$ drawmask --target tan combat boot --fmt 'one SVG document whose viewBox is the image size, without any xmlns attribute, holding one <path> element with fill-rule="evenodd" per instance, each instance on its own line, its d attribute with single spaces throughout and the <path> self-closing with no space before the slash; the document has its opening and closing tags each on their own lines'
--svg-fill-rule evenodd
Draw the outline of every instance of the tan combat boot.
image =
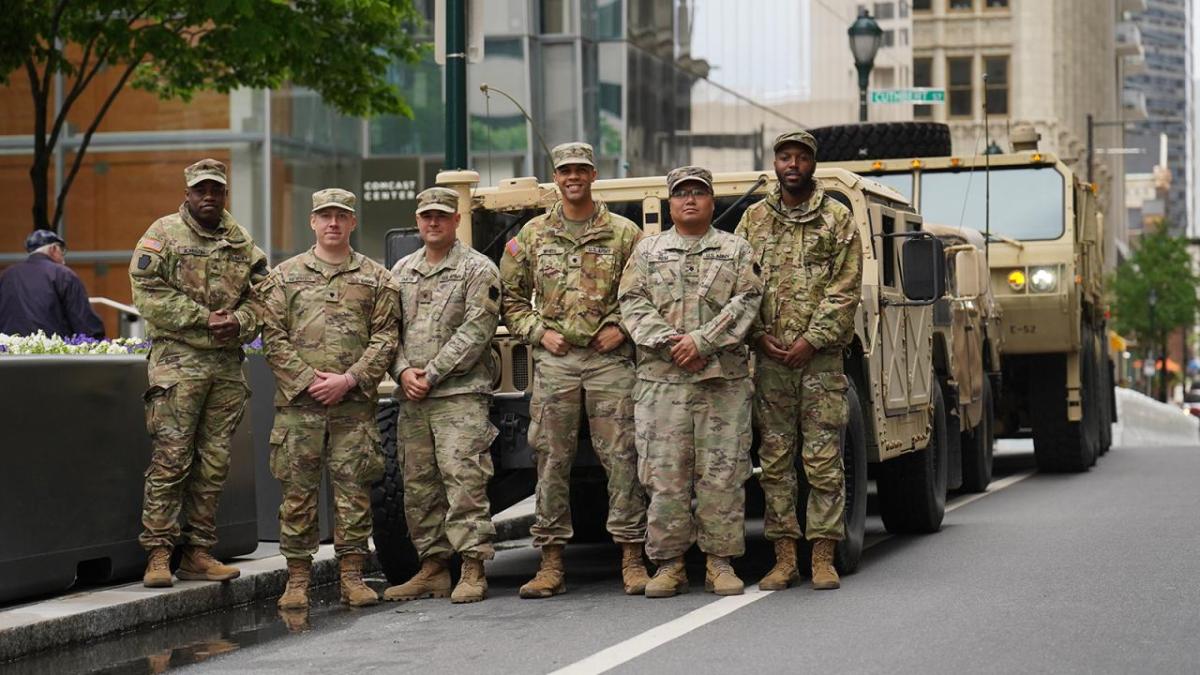
<svg viewBox="0 0 1200 675">
<path fill-rule="evenodd" d="M 488 586 L 484 571 L 484 562 L 480 559 L 464 557 L 461 569 L 460 580 L 451 595 L 451 603 L 470 603 L 482 601 L 487 597 Z"/>
<path fill-rule="evenodd" d="M 654 577 L 649 580 L 644 591 L 644 595 L 649 598 L 663 598 L 685 593 L 689 591 L 688 581 L 683 557 L 681 556 L 663 562 L 659 565 Z"/>
<path fill-rule="evenodd" d="M 519 597 L 527 599 L 547 598 L 566 592 L 563 558 L 563 545 L 547 545 L 542 548 L 540 568 L 534 578 L 519 589 Z"/>
<path fill-rule="evenodd" d="M 385 589 L 383 598 L 387 601 L 408 601 L 426 598 L 444 598 L 450 595 L 451 587 L 451 578 L 447 565 L 447 558 L 439 556 L 432 556 L 423 560 L 420 570 L 407 582 Z"/>
<path fill-rule="evenodd" d="M 339 568 L 341 601 L 353 607 L 371 606 L 379 602 L 379 595 L 362 581 L 362 571 L 366 556 L 362 554 L 344 554 L 339 561 Z"/>
<path fill-rule="evenodd" d="M 643 560 L 642 543 L 621 543 L 622 555 L 621 569 L 625 595 L 640 595 L 644 593 L 649 577 Z"/>
<path fill-rule="evenodd" d="M 222 582 L 231 580 L 240 576 L 240 570 L 234 567 L 223 564 L 213 557 L 207 548 L 186 546 L 175 576 L 183 580 L 218 581 Z"/>
<path fill-rule="evenodd" d="M 797 558 L 796 539 L 790 538 L 780 538 L 774 542 L 776 563 L 773 568 L 759 581 L 759 590 L 784 590 L 799 580 Z"/>
<path fill-rule="evenodd" d="M 705 590 L 723 596 L 744 594 L 744 585 L 741 579 L 736 575 L 729 558 L 708 554 L 706 567 Z"/>
<path fill-rule="evenodd" d="M 812 587 L 816 590 L 827 590 L 840 588 L 839 576 L 834 567 L 834 556 L 837 541 L 829 539 L 818 539 L 813 542 L 812 553 Z"/>
<path fill-rule="evenodd" d="M 144 574 L 143 581 L 144 587 L 155 588 L 169 587 L 173 586 L 172 575 L 170 568 L 171 549 L 167 547 L 157 547 L 149 550 L 147 566 Z"/>
<path fill-rule="evenodd" d="M 288 559 L 287 564 L 288 578 L 285 590 L 278 601 L 278 608 L 286 610 L 308 609 L 309 605 L 308 591 L 311 577 L 311 561 L 303 559 Z"/>
</svg>

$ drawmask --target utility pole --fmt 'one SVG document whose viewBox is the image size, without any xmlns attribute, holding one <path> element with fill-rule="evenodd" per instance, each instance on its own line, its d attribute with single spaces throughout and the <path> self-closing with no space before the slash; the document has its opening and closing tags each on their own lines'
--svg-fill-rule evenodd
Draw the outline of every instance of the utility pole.
<svg viewBox="0 0 1200 675">
<path fill-rule="evenodd" d="M 467 138 L 466 73 L 466 0 L 445 0 L 446 13 L 445 32 L 446 55 L 445 68 L 445 98 L 446 102 L 445 125 L 445 146 L 444 169 L 467 169 Z"/>
</svg>

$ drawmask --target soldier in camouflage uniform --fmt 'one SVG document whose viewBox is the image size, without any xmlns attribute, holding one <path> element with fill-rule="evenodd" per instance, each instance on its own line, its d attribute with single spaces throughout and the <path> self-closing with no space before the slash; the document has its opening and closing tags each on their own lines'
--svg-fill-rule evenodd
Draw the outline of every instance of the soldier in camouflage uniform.
<svg viewBox="0 0 1200 675">
<path fill-rule="evenodd" d="M 714 204 L 711 173 L 693 165 L 673 170 L 667 177 L 673 229 L 640 241 L 624 274 L 618 291 L 623 321 L 637 347 L 636 434 L 640 478 L 650 497 L 646 546 L 647 555 L 660 567 L 645 589 L 646 597 L 668 597 L 689 589 L 683 557 L 694 542 L 707 554 L 705 590 L 726 596 L 743 593 L 743 586 L 729 560 L 744 553 L 744 482 L 751 474 L 751 386 L 747 350 L 743 341 L 758 311 L 762 288 L 748 242 L 710 227 Z"/>
<path fill-rule="evenodd" d="M 289 580 L 279 604 L 282 609 L 306 609 L 312 555 L 318 549 L 317 506 L 322 467 L 328 467 L 335 504 L 335 551 L 339 559 L 341 600 L 355 607 L 378 603 L 378 595 L 363 583 L 361 575 L 372 530 L 369 485 L 382 476 L 384 466 L 376 417 L 376 388 L 391 363 L 398 340 L 398 288 L 387 269 L 349 247 L 349 236 L 356 226 L 354 194 L 333 187 L 313 193 L 310 223 L 316 234 L 316 244 L 306 252 L 278 264 L 262 288 L 264 346 L 266 357 L 276 377 L 275 419 L 271 437 L 270 471 L 282 482 L 280 550 L 287 560 Z"/>
<path fill-rule="evenodd" d="M 129 269 L 134 303 L 147 322 L 152 345 L 148 369 L 149 388 L 145 396 L 147 428 L 153 443 L 153 453 L 146 474 L 141 542 L 150 554 L 143 582 L 148 587 L 172 586 L 169 558 L 177 540 L 185 546 L 177 576 L 181 579 L 225 581 L 239 576 L 238 569 L 217 562 L 209 553 L 217 538 L 215 521 L 220 493 L 229 470 L 231 437 L 241 419 L 248 394 L 241 367 L 241 345 L 258 333 L 259 321 L 251 299 L 251 285 L 262 281 L 268 272 L 265 254 L 255 246 L 249 234 L 224 209 L 227 197 L 225 165 L 207 158 L 185 169 L 186 197 L 178 212 L 156 220 L 138 242 Z M 181 510 L 188 524 L 180 531 Z"/>
<path fill-rule="evenodd" d="M 417 225 L 424 247 L 397 262 L 391 273 L 399 284 L 402 321 L 401 343 L 390 371 L 406 398 L 400 408 L 398 448 L 402 448 L 405 510 L 409 532 L 422 562 L 421 570 L 408 582 L 385 590 L 387 601 L 450 596 L 454 603 L 481 601 L 488 595 L 483 561 L 492 559 L 494 531 L 486 489 L 493 472 L 490 445 L 498 433 L 488 417 L 496 365 L 490 344 L 499 320 L 500 287 L 497 268 L 487 257 L 457 241 L 458 193 L 436 186 L 417 195 Z M 462 575 L 452 594 L 448 562 L 454 551 L 462 555 Z"/>
<path fill-rule="evenodd" d="M 631 393 L 634 383 L 633 350 L 622 330 L 616 294 L 621 272 L 642 233 L 631 221 L 609 212 L 604 204 L 593 199 L 590 186 L 596 178 L 591 145 L 567 142 L 553 149 L 554 179 L 562 198 L 547 214 L 532 219 L 506 246 L 500 265 L 505 323 L 512 333 L 533 345 L 534 371 L 528 440 L 537 458 L 536 519 L 531 529 L 535 545 L 543 551 L 538 575 L 519 590 L 522 598 L 548 597 L 565 591 L 561 550 L 573 534 L 569 496 L 571 469 L 576 454 L 581 408 L 586 409 L 593 448 L 606 473 L 609 499 L 608 531 L 622 548 L 623 589 L 629 594 L 642 594 L 648 578 L 643 559 L 646 497 L 637 477 Z"/>
<path fill-rule="evenodd" d="M 780 187 L 745 212 L 735 232 L 748 240 L 763 271 L 765 289 L 761 310 L 751 333 L 751 343 L 757 348 L 755 413 L 760 434 L 761 483 L 766 497 L 765 535 L 775 543 L 776 565 L 760 583 L 762 589 L 785 589 L 799 578 L 795 547 L 801 532 L 796 513 L 798 489 L 794 462 L 798 431 L 802 438 L 801 457 L 809 486 L 805 535 L 812 543 L 813 588 L 830 590 L 841 585 L 832 563 L 837 541 L 844 539 L 844 471 L 839 443 L 840 433 L 848 418 L 847 379 L 843 372 L 842 350 L 850 341 L 861 293 L 862 253 L 857 227 L 848 208 L 828 196 L 814 177 L 817 147 L 814 137 L 804 131 L 780 134 L 774 144 L 774 166 Z"/>
</svg>

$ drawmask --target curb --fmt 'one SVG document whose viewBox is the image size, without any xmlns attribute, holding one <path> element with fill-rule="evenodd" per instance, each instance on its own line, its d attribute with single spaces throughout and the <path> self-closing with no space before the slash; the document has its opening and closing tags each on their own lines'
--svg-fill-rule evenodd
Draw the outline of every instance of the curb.
<svg viewBox="0 0 1200 675">
<path fill-rule="evenodd" d="M 256 602 L 281 595 L 287 580 L 286 561 L 277 555 L 255 560 L 235 561 L 243 575 L 227 583 L 177 581 L 174 587 L 166 589 L 147 589 L 136 583 L 66 595 L 49 600 L 0 611 L 0 664 L 64 645 L 91 640 Z M 313 562 L 312 583 L 313 587 L 335 583 L 338 577 L 338 564 L 331 545 L 322 545 Z M 496 542 L 528 537 L 533 514 L 522 513 L 514 517 L 496 522 Z M 373 554 L 364 572 L 375 573 L 381 571 Z"/>
</svg>

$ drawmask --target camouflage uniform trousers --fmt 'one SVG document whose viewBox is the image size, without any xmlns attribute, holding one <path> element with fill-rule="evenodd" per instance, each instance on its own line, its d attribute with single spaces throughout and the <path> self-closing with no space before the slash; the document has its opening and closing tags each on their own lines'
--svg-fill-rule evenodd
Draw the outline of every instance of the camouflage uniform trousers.
<svg viewBox="0 0 1200 675">
<path fill-rule="evenodd" d="M 231 437 L 242 418 L 249 391 L 245 384 L 237 351 L 196 349 L 183 344 L 164 340 L 155 343 L 149 356 L 148 378 L 150 386 L 145 395 L 146 425 L 153 447 L 150 464 L 145 473 L 144 499 L 142 516 L 143 530 L 138 540 L 145 549 L 182 544 L 210 548 L 217 542 L 216 518 L 221 490 L 229 472 Z M 187 523 L 181 530 L 180 521 L 181 512 Z"/>
<path fill-rule="evenodd" d="M 646 494 L 637 477 L 637 458 L 634 439 L 632 389 L 636 381 L 629 343 L 625 343 L 612 352 L 601 354 L 591 349 L 573 346 L 566 355 L 558 358 L 539 346 L 534 349 L 535 366 L 528 438 L 537 462 L 535 522 L 531 529 L 535 547 L 565 544 L 573 535 L 570 505 L 570 478 L 578 443 L 581 409 L 586 407 L 593 450 L 606 472 L 609 501 L 607 528 L 616 543 L 642 543 L 646 538 Z"/>
<path fill-rule="evenodd" d="M 310 559 L 318 549 L 318 493 L 323 467 L 328 469 L 335 505 L 334 539 L 336 556 L 352 553 L 369 554 L 368 539 L 372 532 L 370 484 L 383 476 L 384 465 L 375 413 L 375 401 L 345 401 L 330 407 L 315 404 L 277 407 L 271 438 L 270 466 L 272 473 L 282 483 L 282 500 L 280 508 L 280 551 L 287 559 Z"/>
<path fill-rule="evenodd" d="M 800 538 L 801 532 L 797 516 L 798 489 L 795 456 L 799 434 L 802 438 L 801 459 L 809 487 L 805 533 L 807 539 L 844 539 L 844 471 L 840 446 L 840 434 L 848 419 L 848 404 L 845 398 L 848 386 L 840 352 L 820 352 L 801 369 L 792 369 L 760 354 L 756 364 L 755 416 L 761 439 L 759 453 L 762 470 L 760 478 L 766 501 L 764 528 L 766 539 Z"/>
<path fill-rule="evenodd" d="M 707 554 L 736 558 L 745 551 L 744 515 L 745 501 L 744 483 L 751 474 L 751 383 L 748 377 L 733 380 L 711 379 L 690 383 L 639 381 L 634 396 L 636 403 L 636 435 L 640 477 L 650 497 L 646 545 L 646 553 L 653 561 L 663 561 L 684 555 L 694 542 Z M 692 507 L 693 496 L 697 502 L 694 514 Z"/>
<path fill-rule="evenodd" d="M 487 487 L 494 470 L 489 446 L 498 434 L 488 417 L 490 396 L 482 394 L 458 394 L 415 401 L 404 400 L 400 407 L 398 429 L 399 450 L 403 453 L 404 505 L 409 532 L 420 558 L 445 557 L 454 552 L 485 561 L 494 557 L 495 528 L 491 519 Z"/>
</svg>

